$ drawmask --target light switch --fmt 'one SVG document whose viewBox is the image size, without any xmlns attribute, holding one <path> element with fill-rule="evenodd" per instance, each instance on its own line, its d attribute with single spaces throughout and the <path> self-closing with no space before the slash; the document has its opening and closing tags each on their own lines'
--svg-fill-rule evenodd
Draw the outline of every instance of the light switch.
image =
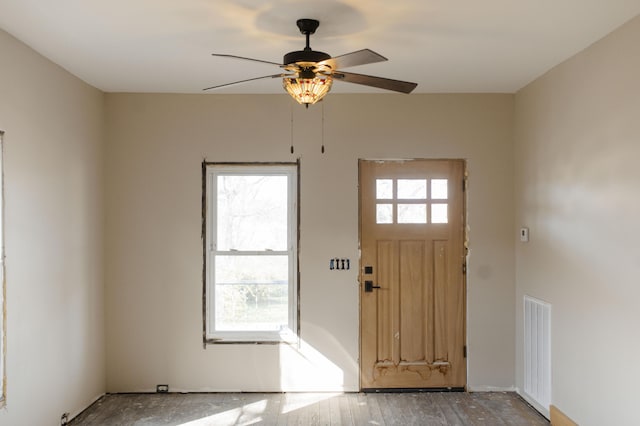
<svg viewBox="0 0 640 426">
<path fill-rule="evenodd" d="M 525 227 L 521 227 L 523 228 L 520 228 L 520 241 L 523 242 L 529 242 L 529 228 Z"/>
</svg>

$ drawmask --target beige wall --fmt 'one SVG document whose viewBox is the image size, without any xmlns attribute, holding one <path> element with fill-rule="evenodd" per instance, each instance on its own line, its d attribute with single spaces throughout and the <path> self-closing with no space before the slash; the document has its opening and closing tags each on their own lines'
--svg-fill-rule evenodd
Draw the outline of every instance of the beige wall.
<svg viewBox="0 0 640 426">
<path fill-rule="evenodd" d="M 517 284 L 517 386 L 523 388 L 522 343 L 522 299 L 525 293 L 552 303 L 552 402 L 581 425 L 640 425 L 640 413 L 637 409 L 637 384 L 640 380 L 639 351 L 640 301 L 640 252 L 637 245 L 640 232 L 640 166 L 640 56 L 637 51 L 640 38 L 640 17 L 635 19 L 599 42 L 554 69 L 519 92 L 516 97 L 516 226 L 530 226 L 530 244 L 517 243 L 516 254 Z"/>
<path fill-rule="evenodd" d="M 103 95 L 42 57 L 4 32 L 0 31 L 0 129 L 5 130 L 5 197 L 7 313 L 7 404 L 0 412 L 0 425 L 58 425 L 63 412 L 76 413 L 105 391 L 105 383 L 102 214 L 102 171 Z"/>
<path fill-rule="evenodd" d="M 325 101 L 324 133 L 326 153 L 321 155 L 322 106 L 293 106 L 295 154 L 288 152 L 291 139 L 291 100 L 285 95 L 242 96 L 196 95 L 107 94 L 106 103 L 107 146 L 106 151 L 106 287 L 108 391 L 155 390 L 155 384 L 167 383 L 175 390 L 358 390 L 358 302 L 357 268 L 342 272 L 328 271 L 328 260 L 333 257 L 347 257 L 357 266 L 358 248 L 357 158 L 467 158 L 470 186 L 468 193 L 468 218 L 471 250 L 468 289 L 469 385 L 475 389 L 514 387 L 514 289 L 512 95 L 331 95 Z M 201 161 L 292 161 L 301 157 L 301 331 L 304 344 L 300 352 L 284 346 L 231 345 L 202 347 Z"/>
</svg>

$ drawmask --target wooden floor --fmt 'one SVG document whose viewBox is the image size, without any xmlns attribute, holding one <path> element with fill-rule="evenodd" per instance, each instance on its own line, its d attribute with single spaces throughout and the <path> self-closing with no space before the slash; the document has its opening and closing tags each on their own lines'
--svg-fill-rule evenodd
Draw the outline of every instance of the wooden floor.
<svg viewBox="0 0 640 426">
<path fill-rule="evenodd" d="M 120 426 L 181 425 L 186 426 L 263 424 L 268 425 L 481 425 L 489 426 L 510 425 L 549 425 L 548 421 L 524 402 L 517 394 L 508 392 L 468 393 L 347 393 L 343 394 L 321 393 L 281 393 L 157 394 L 109 394 L 104 396 L 68 424 L 73 426 L 81 425 Z"/>
</svg>

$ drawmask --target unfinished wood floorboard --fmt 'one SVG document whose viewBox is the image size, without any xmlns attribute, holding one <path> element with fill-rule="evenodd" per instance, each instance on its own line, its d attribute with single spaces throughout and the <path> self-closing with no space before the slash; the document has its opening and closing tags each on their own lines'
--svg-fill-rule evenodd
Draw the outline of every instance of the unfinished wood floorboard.
<svg viewBox="0 0 640 426">
<path fill-rule="evenodd" d="M 444 416 L 447 425 L 454 426 L 462 426 L 469 423 L 468 418 L 460 416 L 454 408 L 456 404 L 459 404 L 459 401 L 454 394 L 447 394 L 446 399 L 442 393 L 434 393 L 431 395 L 433 406 L 437 406 Z"/>
<path fill-rule="evenodd" d="M 358 393 L 358 399 L 359 403 L 363 408 L 365 413 L 363 417 L 367 418 L 370 424 L 376 425 L 380 425 L 384 424 L 378 398 L 372 398 L 367 394 L 362 393 Z"/>
<path fill-rule="evenodd" d="M 329 399 L 324 399 L 319 402 L 319 418 L 318 425 L 331 425 L 331 420 L 330 407 L 331 407 Z"/>
<path fill-rule="evenodd" d="M 517 394 L 509 392 L 465 393 L 435 392 L 381 393 L 274 393 L 110 394 L 104 396 L 68 424 L 72 426 L 203 426 L 263 424 L 268 425 L 329 425 L 356 426 L 368 424 L 382 425 L 467 426 L 493 425 L 525 426 L 550 425 L 547 420 L 523 401 Z"/>
<path fill-rule="evenodd" d="M 470 408 L 472 408 L 477 424 L 492 426 L 507 426 L 513 424 L 512 421 L 507 421 L 502 418 L 508 415 L 505 411 L 505 407 L 500 406 L 491 403 L 491 399 L 494 395 L 493 394 L 489 395 L 489 394 L 479 397 L 480 393 L 473 393 L 469 395 L 471 402 Z"/>
</svg>

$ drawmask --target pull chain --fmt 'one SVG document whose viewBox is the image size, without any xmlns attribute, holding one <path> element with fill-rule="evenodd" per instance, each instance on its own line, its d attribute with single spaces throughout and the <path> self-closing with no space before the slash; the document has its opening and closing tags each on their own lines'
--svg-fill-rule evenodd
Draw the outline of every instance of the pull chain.
<svg viewBox="0 0 640 426">
<path fill-rule="evenodd" d="M 292 155 L 294 152 L 293 132 L 293 103 L 290 103 L 290 125 L 291 135 L 290 133 L 291 142 L 290 151 Z"/>
<path fill-rule="evenodd" d="M 324 121 L 324 102 L 322 102 L 322 119 L 321 126 L 322 124 L 321 135 L 322 140 L 321 153 L 323 154 L 325 153 L 324 138 L 324 126 L 325 128 Z"/>
</svg>

